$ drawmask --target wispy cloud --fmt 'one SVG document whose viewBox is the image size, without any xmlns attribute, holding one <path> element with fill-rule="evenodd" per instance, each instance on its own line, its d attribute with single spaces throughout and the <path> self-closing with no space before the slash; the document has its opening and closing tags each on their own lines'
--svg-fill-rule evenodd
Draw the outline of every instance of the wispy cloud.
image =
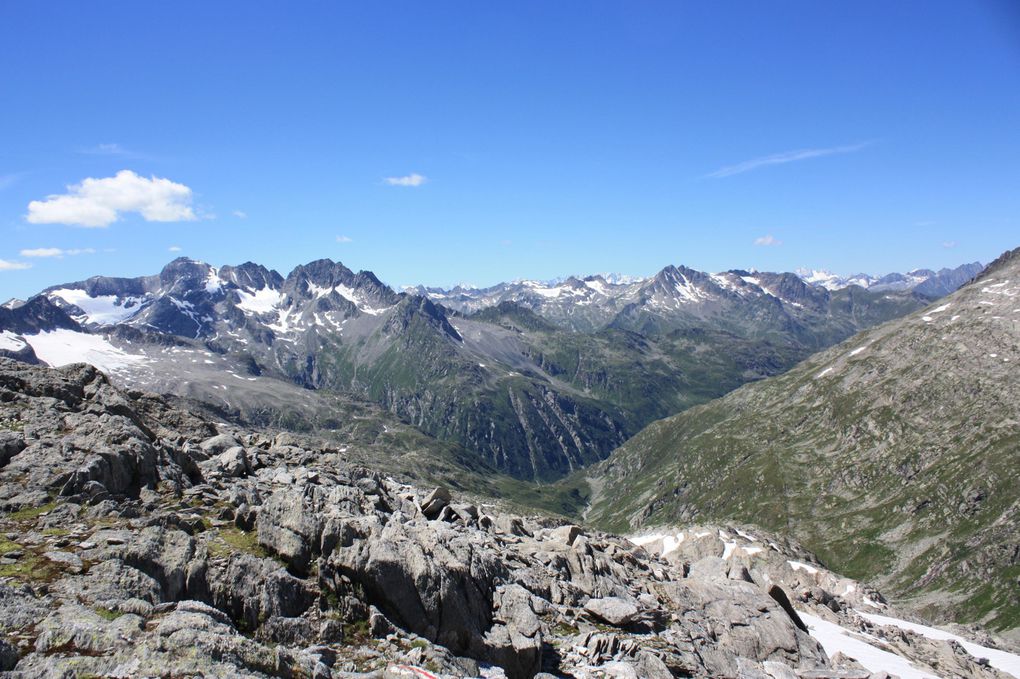
<svg viewBox="0 0 1020 679">
<path fill-rule="evenodd" d="M 239 219 L 246 219 L 248 216 L 246 212 L 239 210 L 234 210 L 231 214 L 235 217 Z"/>
<path fill-rule="evenodd" d="M 348 243 L 353 242 L 353 239 L 345 235 L 340 235 L 336 236 L 336 242 L 339 243 Z"/>
<path fill-rule="evenodd" d="M 0 259 L 0 271 L 21 270 L 31 268 L 31 264 L 23 262 L 11 261 Z"/>
<path fill-rule="evenodd" d="M 123 213 L 138 212 L 146 222 L 170 222 L 195 220 L 196 216 L 191 206 L 192 191 L 189 187 L 164 178 L 145 178 L 129 170 L 122 170 L 112 177 L 100 178 L 86 178 L 79 184 L 68 186 L 68 193 L 48 196 L 45 200 L 29 202 L 26 220 L 34 224 L 54 223 L 96 228 L 105 227 L 118 220 Z"/>
<path fill-rule="evenodd" d="M 942 247 L 947 249 L 951 249 L 957 247 L 957 242 L 955 241 L 945 241 L 942 243 Z"/>
<path fill-rule="evenodd" d="M 853 153 L 861 150 L 874 143 L 869 141 L 857 144 L 825 148 L 813 148 L 796 150 L 779 153 L 753 159 L 721 168 L 704 176 L 710 178 L 723 178 L 745 173 L 763 167 L 784 164 L 826 156 Z"/>
<path fill-rule="evenodd" d="M 182 248 L 177 245 L 173 245 L 168 248 L 168 251 L 173 252 L 181 252 Z"/>
<path fill-rule="evenodd" d="M 768 235 L 762 236 L 755 239 L 754 245 L 759 246 L 771 247 L 772 246 L 778 246 L 782 245 L 782 240 L 776 239 L 773 235 L 769 234 Z"/>
<path fill-rule="evenodd" d="M 20 254 L 23 257 L 36 258 L 61 258 L 67 256 L 73 256 L 85 254 L 93 254 L 96 252 L 94 248 L 72 249 L 66 249 L 52 247 L 48 248 L 21 249 Z"/>
<path fill-rule="evenodd" d="M 12 186 L 22 177 L 24 173 L 16 172 L 17 173 L 0 174 L 0 191 L 4 190 Z"/>
<path fill-rule="evenodd" d="M 427 177 L 417 173 L 412 173 L 408 175 L 397 177 L 387 177 L 383 179 L 384 183 L 391 186 L 412 187 L 419 187 L 428 181 Z"/>
<path fill-rule="evenodd" d="M 145 158 L 145 155 L 126 148 L 122 145 L 118 143 L 101 143 L 93 146 L 78 148 L 76 152 L 83 155 L 102 156 L 112 156 L 116 157 L 138 159 Z"/>
</svg>

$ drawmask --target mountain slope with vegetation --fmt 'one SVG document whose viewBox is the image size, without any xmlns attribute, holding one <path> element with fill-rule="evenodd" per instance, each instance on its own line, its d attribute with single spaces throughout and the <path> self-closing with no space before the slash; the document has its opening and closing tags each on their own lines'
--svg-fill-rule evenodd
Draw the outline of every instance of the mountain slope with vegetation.
<svg viewBox="0 0 1020 679">
<path fill-rule="evenodd" d="M 587 519 L 598 525 L 619 530 L 700 520 L 740 520 L 795 535 L 829 567 L 875 583 L 929 617 L 980 622 L 998 630 L 1020 627 L 1020 496 L 1020 378 L 1020 249 L 1005 253 L 972 282 L 929 308 L 865 331 L 842 344 L 815 355 L 784 375 L 747 385 L 722 398 L 650 425 L 590 473 L 595 491 Z"/>
</svg>

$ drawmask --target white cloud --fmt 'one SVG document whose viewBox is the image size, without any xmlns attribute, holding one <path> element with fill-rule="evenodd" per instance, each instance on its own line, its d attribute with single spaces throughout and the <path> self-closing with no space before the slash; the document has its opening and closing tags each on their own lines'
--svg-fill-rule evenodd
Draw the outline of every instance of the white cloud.
<svg viewBox="0 0 1020 679">
<path fill-rule="evenodd" d="M 391 186 L 414 187 L 419 187 L 428 181 L 427 177 L 424 176 L 417 173 L 413 173 L 409 175 L 398 177 L 387 177 L 383 179 L 384 183 Z"/>
<path fill-rule="evenodd" d="M 22 270 L 31 268 L 31 264 L 23 262 L 11 261 L 0 259 L 0 271 L 17 270 Z"/>
<path fill-rule="evenodd" d="M 248 216 L 246 212 L 239 210 L 234 210 L 231 214 L 235 217 L 241 219 L 246 219 Z"/>
<path fill-rule="evenodd" d="M 336 242 L 339 243 L 348 243 L 353 242 L 353 239 L 345 235 L 340 235 L 336 236 Z"/>
<path fill-rule="evenodd" d="M 722 178 L 744 173 L 766 166 L 783 164 L 825 156 L 851 153 L 859 151 L 870 145 L 871 141 L 858 144 L 826 148 L 803 149 L 779 153 L 746 161 L 734 165 L 726 166 L 705 176 L 709 178 Z"/>
<path fill-rule="evenodd" d="M 181 246 L 173 245 L 168 248 L 168 251 L 173 252 L 181 252 L 182 250 Z"/>
<path fill-rule="evenodd" d="M 72 249 L 50 248 L 44 248 L 24 249 L 19 252 L 22 257 L 39 258 L 60 258 L 66 256 L 72 256 L 84 254 L 95 254 L 94 248 Z"/>
<path fill-rule="evenodd" d="M 950 249 L 954 248 L 958 245 L 956 241 L 946 241 L 942 243 L 943 248 Z"/>
<path fill-rule="evenodd" d="M 754 244 L 757 246 L 777 246 L 782 245 L 782 241 L 776 238 L 770 234 L 762 236 L 755 239 Z"/>
<path fill-rule="evenodd" d="M 68 186 L 68 193 L 48 196 L 45 201 L 31 201 L 28 206 L 27 221 L 34 224 L 55 223 L 91 227 L 105 227 L 118 220 L 122 213 L 137 212 L 147 221 L 158 222 L 191 221 L 197 218 L 191 207 L 192 190 L 188 187 L 164 178 L 144 178 L 129 170 L 122 170 L 113 177 L 101 178 L 87 178 L 79 184 Z"/>
</svg>

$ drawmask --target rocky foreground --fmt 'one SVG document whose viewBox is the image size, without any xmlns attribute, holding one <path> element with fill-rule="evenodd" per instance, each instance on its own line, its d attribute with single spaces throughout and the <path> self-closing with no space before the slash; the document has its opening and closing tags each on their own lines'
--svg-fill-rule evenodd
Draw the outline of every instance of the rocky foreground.
<svg viewBox="0 0 1020 679">
<path fill-rule="evenodd" d="M 281 433 L 239 431 L 175 408 L 159 397 L 117 390 L 94 368 L 82 364 L 55 370 L 0 360 L 0 677 L 510 677 L 558 676 L 581 677 L 878 677 L 844 654 L 827 655 L 805 622 L 838 624 L 934 676 L 1007 677 L 953 641 L 936 641 L 871 622 L 856 611 L 889 612 L 878 592 L 829 573 L 796 546 L 772 537 L 724 527 L 628 539 L 453 498 L 443 490 L 422 491 L 347 461 L 338 448 Z"/>
</svg>

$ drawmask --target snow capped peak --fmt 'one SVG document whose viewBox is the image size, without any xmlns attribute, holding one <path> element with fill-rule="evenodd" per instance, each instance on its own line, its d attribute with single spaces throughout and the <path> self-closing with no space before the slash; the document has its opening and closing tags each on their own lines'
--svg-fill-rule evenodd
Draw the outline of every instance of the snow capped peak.
<svg viewBox="0 0 1020 679">
<path fill-rule="evenodd" d="M 829 290 L 838 290 L 853 285 L 868 288 L 872 286 L 877 279 L 869 275 L 860 273 L 848 276 L 842 276 L 826 270 L 800 268 L 794 273 L 807 284 L 822 287 Z"/>
<path fill-rule="evenodd" d="M 844 276 L 826 270 L 801 268 L 795 272 L 805 283 L 825 288 L 829 290 L 839 290 L 853 285 L 876 291 L 902 291 L 918 289 L 926 294 L 945 294 L 954 290 L 979 272 L 983 268 L 979 262 L 962 265 L 953 269 L 944 268 L 937 272 L 930 269 L 915 269 L 906 273 L 895 272 L 880 276 L 861 273 Z"/>
<path fill-rule="evenodd" d="M 608 283 L 612 285 L 630 285 L 636 283 L 641 283 L 646 281 L 647 277 L 635 276 L 618 273 L 602 273 L 597 275 L 602 278 Z"/>
</svg>

